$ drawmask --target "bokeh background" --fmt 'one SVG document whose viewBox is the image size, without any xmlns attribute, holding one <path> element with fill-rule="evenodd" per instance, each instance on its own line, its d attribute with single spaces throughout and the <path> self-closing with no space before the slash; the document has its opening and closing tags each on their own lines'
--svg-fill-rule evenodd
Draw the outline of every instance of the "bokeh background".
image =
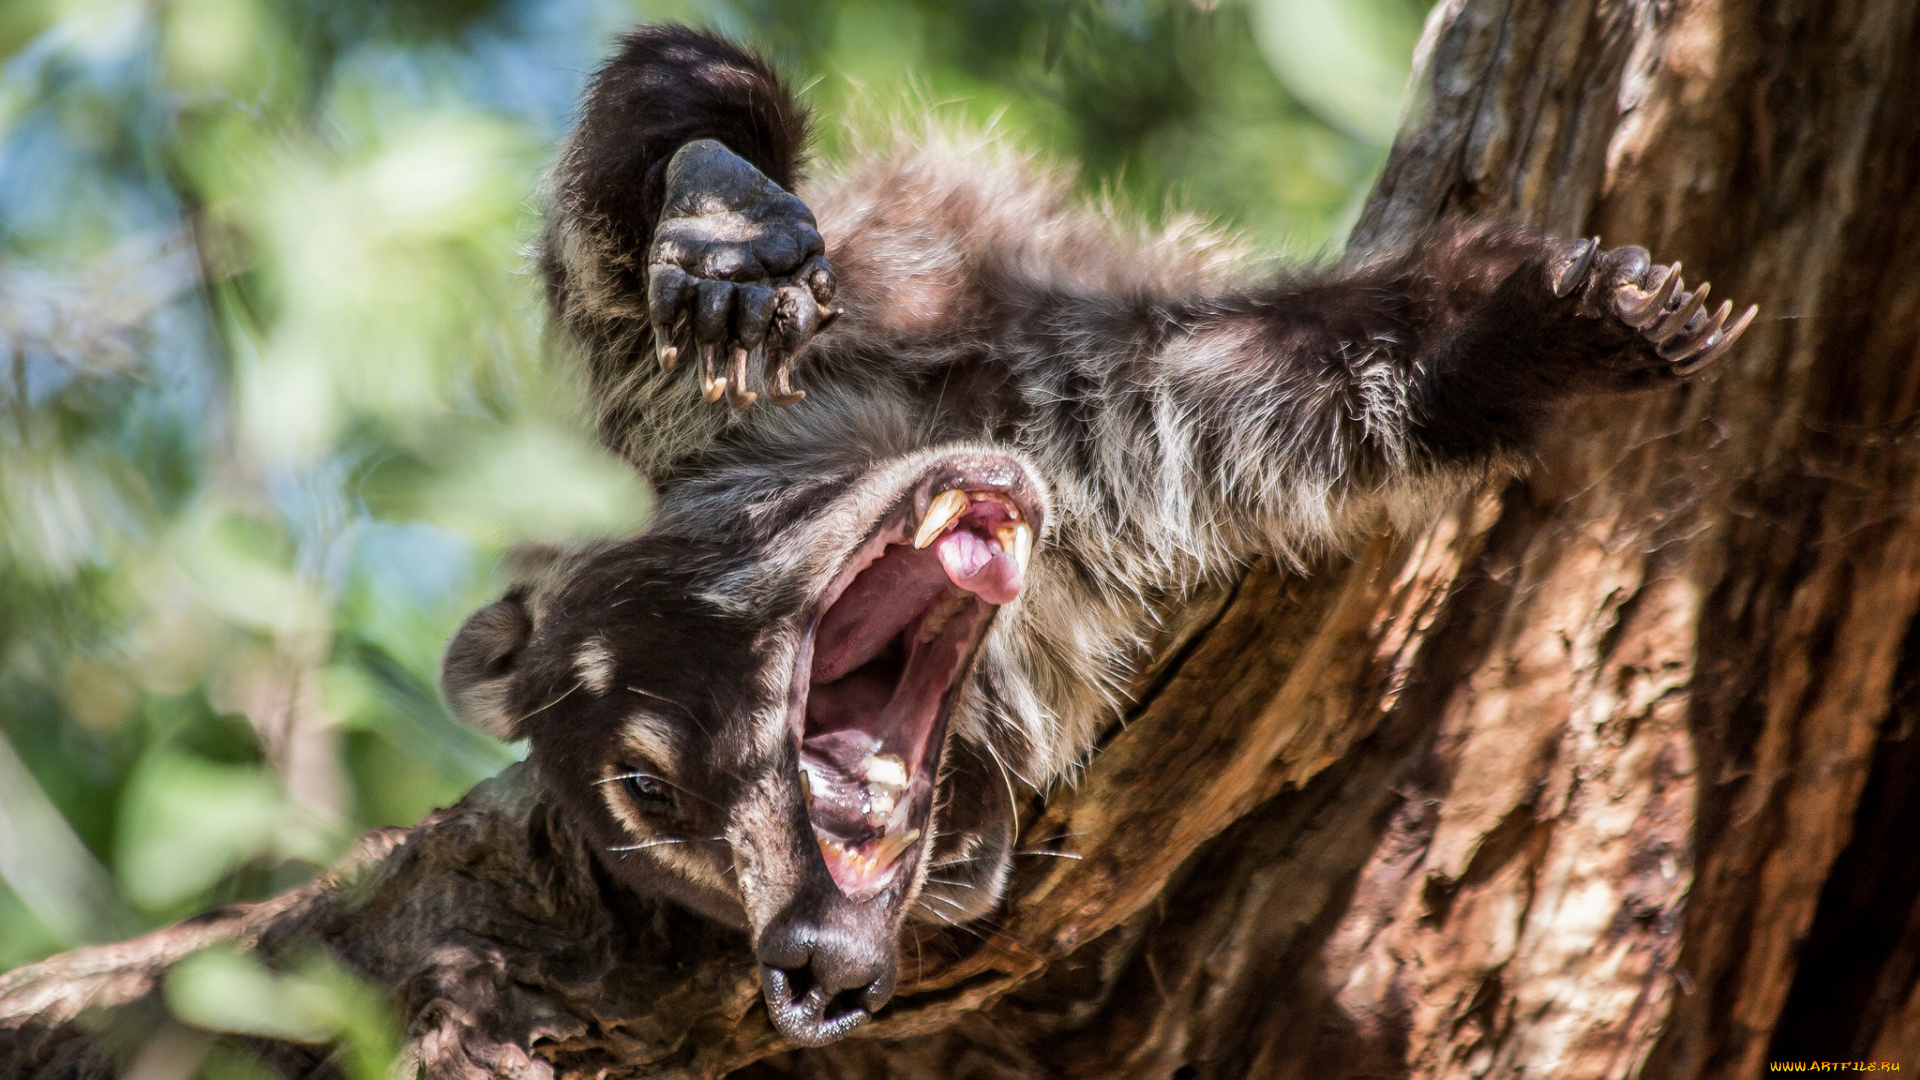
<svg viewBox="0 0 1920 1080">
<path fill-rule="evenodd" d="M 928 107 L 1081 165 L 1083 186 L 1150 216 L 1190 208 L 1246 230 L 1278 254 L 1334 253 L 1385 155 L 1425 5 L 1417 0 L 920 0 L 914 2 L 537 0 L 3 0 L 0 30 L 0 968 L 165 924 L 215 903 L 261 897 L 307 879 L 369 826 L 410 823 L 514 759 L 518 751 L 459 728 L 439 706 L 433 684 L 438 654 L 463 615 L 502 589 L 496 563 L 513 544 L 617 534 L 645 523 L 647 485 L 593 446 L 565 366 L 543 362 L 542 309 L 523 254 L 537 230 L 538 186 L 584 80 L 620 29 L 642 19 L 691 20 L 753 41 L 787 68 L 819 111 L 819 154 L 831 162 L 855 125 Z M 247 1031 L 248 1017 L 213 1015 L 238 1001 L 336 1033 L 362 1023 L 319 971 L 304 984 L 276 984 L 230 957 L 210 956 L 169 1001 L 208 1026 Z"/>
</svg>

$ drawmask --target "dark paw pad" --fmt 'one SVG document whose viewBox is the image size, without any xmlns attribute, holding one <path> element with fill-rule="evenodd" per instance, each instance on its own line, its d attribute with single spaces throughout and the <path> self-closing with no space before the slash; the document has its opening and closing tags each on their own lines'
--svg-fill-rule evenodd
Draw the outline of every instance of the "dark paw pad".
<svg viewBox="0 0 1920 1080">
<path fill-rule="evenodd" d="M 690 336 L 700 355 L 702 388 L 710 402 L 725 396 L 735 408 L 750 405 L 761 395 L 748 388 L 754 369 L 761 370 L 761 387 L 775 404 L 791 404 L 806 396 L 791 386 L 790 363 L 840 312 L 828 307 L 836 282 L 811 212 L 803 203 L 715 140 L 699 140 L 682 147 L 668 164 L 663 210 L 649 254 L 649 317 L 655 329 L 656 351 L 663 368 L 673 370 L 679 355 L 678 341 Z"/>
</svg>

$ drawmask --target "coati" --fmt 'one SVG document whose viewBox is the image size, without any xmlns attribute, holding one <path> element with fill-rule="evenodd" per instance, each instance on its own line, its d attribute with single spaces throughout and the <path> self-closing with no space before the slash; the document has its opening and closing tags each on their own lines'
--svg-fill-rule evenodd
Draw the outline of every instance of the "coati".
<svg viewBox="0 0 1920 1080">
<path fill-rule="evenodd" d="M 1584 395 L 1672 384 L 1721 357 L 1749 324 L 1646 254 L 1494 223 L 1454 224 L 1313 275 L 1261 272 L 1228 242 L 1187 224 L 1152 231 L 1077 204 L 1063 179 L 993 145 L 926 128 L 827 181 L 800 184 L 808 116 L 768 63 L 719 37 L 678 27 L 636 30 L 591 82 L 577 128 L 554 168 L 541 258 L 554 322 L 589 372 L 602 438 L 658 486 L 658 511 L 644 535 L 555 555 L 461 628 L 444 659 L 443 692 L 455 713 L 496 736 L 531 739 L 530 757 L 551 797 L 599 847 L 617 879 L 751 932 L 771 1021 L 794 1043 L 817 1045 L 844 1035 L 890 999 L 904 919 L 972 920 L 996 904 L 1007 874 L 1019 788 L 1044 791 L 1079 763 L 1142 654 L 1161 604 L 1264 553 L 1297 563 L 1391 513 L 1409 519 L 1436 498 L 1519 462 L 1563 404 Z"/>
</svg>

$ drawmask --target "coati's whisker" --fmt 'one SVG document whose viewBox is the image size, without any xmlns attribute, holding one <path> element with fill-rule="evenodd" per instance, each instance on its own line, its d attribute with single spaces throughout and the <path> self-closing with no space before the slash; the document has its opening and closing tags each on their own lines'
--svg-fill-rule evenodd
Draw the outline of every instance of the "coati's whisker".
<svg viewBox="0 0 1920 1080">
<path fill-rule="evenodd" d="M 680 711 L 694 727 L 704 735 L 711 736 L 706 727 L 695 712 L 683 703 L 651 692 L 637 686 L 629 686 L 625 689 L 637 695 L 660 702 Z M 721 771 L 735 780 L 741 780 L 739 774 L 722 766 Z"/>
<path fill-rule="evenodd" d="M 927 913 L 939 919 L 947 926 L 969 934 L 982 941 L 986 941 L 987 937 L 977 929 L 959 922 L 939 910 L 931 908 L 923 908 Z"/>
<path fill-rule="evenodd" d="M 636 778 L 645 779 L 652 779 L 664 783 L 670 783 L 659 776 L 650 773 L 635 771 L 610 776 L 594 782 L 595 786 L 607 783 Z"/>
<path fill-rule="evenodd" d="M 594 786 L 630 779 L 650 779 L 714 806 L 720 805 L 683 786 L 656 774 L 640 771 L 633 771 L 607 777 L 593 782 Z"/>
<path fill-rule="evenodd" d="M 925 912 L 939 918 L 948 925 L 971 934 L 980 940 L 985 941 L 989 940 L 989 936 L 1009 942 L 1019 949 L 1030 951 L 1024 941 L 1016 935 L 1006 929 L 1004 925 L 992 919 L 983 917 L 969 919 L 971 925 L 957 922 L 939 910 L 931 908 L 922 908 Z"/>
<path fill-rule="evenodd" d="M 1008 798 L 1014 836 L 1018 834 L 1020 827 L 1019 807 L 1013 786 L 1011 772 L 990 740 L 983 743 L 996 766 L 1000 769 Z"/>
<path fill-rule="evenodd" d="M 713 837 L 709 838 L 662 838 L 635 845 L 610 847 L 606 849 L 610 852 L 622 853 L 646 849 L 659 846 L 688 843 L 724 841 L 725 837 Z"/>
<path fill-rule="evenodd" d="M 1012 851 L 1015 856 L 1043 856 L 1070 859 L 1078 861 L 1084 857 L 1080 854 L 1046 851 L 1042 850 Z"/>
<path fill-rule="evenodd" d="M 512 727 L 516 729 L 527 720 L 551 708 L 564 700 L 583 685 L 581 682 L 576 681 L 570 688 L 548 703 L 533 710 L 513 723 Z"/>
<path fill-rule="evenodd" d="M 953 880 L 935 878 L 930 876 L 925 879 L 928 883 L 964 888 L 971 890 L 977 888 L 976 884 Z"/>
<path fill-rule="evenodd" d="M 629 685 L 625 688 L 630 692 L 664 703 L 686 712 L 690 712 L 684 705 L 677 701 L 651 692 L 636 686 Z"/>
<path fill-rule="evenodd" d="M 688 706 L 681 702 L 649 691 L 637 686 L 630 685 L 625 688 L 635 694 L 661 703 L 679 711 L 683 715 L 697 728 L 705 733 L 706 729 L 696 714 Z"/>
<path fill-rule="evenodd" d="M 1085 836 L 1085 832 L 1075 831 L 1077 832 L 1067 832 L 1044 838 L 1036 838 L 1032 842 L 1045 844 L 1058 842 L 1063 840 Z"/>
</svg>

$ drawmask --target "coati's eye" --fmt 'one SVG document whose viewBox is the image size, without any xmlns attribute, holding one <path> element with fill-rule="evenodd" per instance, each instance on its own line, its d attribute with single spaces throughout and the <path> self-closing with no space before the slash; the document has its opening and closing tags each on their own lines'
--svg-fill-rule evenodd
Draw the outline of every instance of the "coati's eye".
<svg viewBox="0 0 1920 1080">
<path fill-rule="evenodd" d="M 668 785 L 656 778 L 643 773 L 631 772 L 621 778 L 625 789 L 632 798 L 643 804 L 668 805 L 672 804 L 672 792 Z"/>
</svg>

